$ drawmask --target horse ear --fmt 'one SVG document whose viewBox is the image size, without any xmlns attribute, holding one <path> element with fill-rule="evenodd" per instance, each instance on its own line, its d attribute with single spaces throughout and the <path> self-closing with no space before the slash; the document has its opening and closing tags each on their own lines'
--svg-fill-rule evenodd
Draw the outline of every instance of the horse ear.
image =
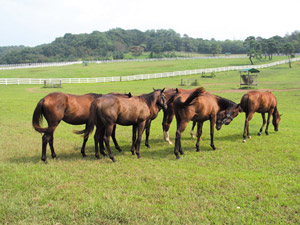
<svg viewBox="0 0 300 225">
<path fill-rule="evenodd" d="M 161 93 L 163 93 L 165 89 L 164 87 L 161 91 Z"/>
<path fill-rule="evenodd" d="M 129 98 L 133 97 L 132 96 L 131 92 L 129 92 L 128 95 Z"/>
<path fill-rule="evenodd" d="M 281 117 L 284 115 L 282 114 L 278 115 Z"/>
<path fill-rule="evenodd" d="M 178 88 L 176 88 L 176 92 L 178 95 L 179 91 Z"/>
<path fill-rule="evenodd" d="M 155 87 L 154 89 L 153 87 L 153 91 L 156 91 Z"/>
</svg>

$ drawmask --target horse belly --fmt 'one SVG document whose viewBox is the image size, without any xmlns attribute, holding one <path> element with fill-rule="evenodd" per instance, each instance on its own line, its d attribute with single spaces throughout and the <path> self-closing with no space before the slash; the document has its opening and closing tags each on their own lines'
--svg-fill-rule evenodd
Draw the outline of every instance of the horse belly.
<svg viewBox="0 0 300 225">
<path fill-rule="evenodd" d="M 71 113 L 73 114 L 65 114 L 62 120 L 67 123 L 74 125 L 86 124 L 88 119 L 89 113 L 85 114 Z"/>
</svg>

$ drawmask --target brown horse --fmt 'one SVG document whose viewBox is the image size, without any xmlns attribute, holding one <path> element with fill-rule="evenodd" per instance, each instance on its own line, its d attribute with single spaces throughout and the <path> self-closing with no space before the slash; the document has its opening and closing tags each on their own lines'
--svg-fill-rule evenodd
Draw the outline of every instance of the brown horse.
<svg viewBox="0 0 300 225">
<path fill-rule="evenodd" d="M 142 134 L 145 128 L 146 123 L 156 117 L 161 108 L 165 110 L 167 106 L 165 97 L 163 93 L 164 89 L 162 90 L 155 90 L 151 93 L 139 96 L 134 96 L 130 98 L 126 98 L 112 95 L 105 95 L 93 101 L 90 108 L 90 116 L 85 130 L 77 132 L 78 134 L 83 132 L 86 139 L 93 130 L 95 123 L 99 133 L 99 138 L 103 137 L 110 158 L 114 163 L 115 160 L 110 147 L 109 140 L 113 130 L 114 125 L 117 124 L 128 126 L 133 125 L 132 145 L 131 150 L 133 155 L 135 148 L 138 159 L 140 156 L 140 146 Z M 136 132 L 138 129 L 138 137 L 136 140 Z M 95 148 L 96 155 L 99 150 Z"/>
<path fill-rule="evenodd" d="M 169 129 L 175 114 L 174 109 L 174 101 L 178 94 L 184 93 L 186 94 L 190 94 L 194 92 L 197 88 L 188 90 L 183 89 L 179 89 L 175 88 L 177 89 L 169 89 L 164 92 L 166 96 L 167 102 L 167 106 L 168 104 L 167 110 L 164 111 L 164 115 L 162 124 L 164 136 L 164 140 L 170 144 L 172 144 L 172 143 L 169 138 Z M 234 117 L 236 117 L 238 114 L 237 104 L 234 102 L 230 100 L 223 98 L 219 96 L 215 96 L 218 102 L 219 107 L 220 105 L 220 110 L 217 114 L 216 126 L 217 130 L 221 129 L 221 126 L 224 124 L 228 125 Z M 198 122 L 193 122 L 193 125 L 190 134 L 193 139 L 194 136 L 193 131 L 195 126 Z"/>
<path fill-rule="evenodd" d="M 255 112 L 261 113 L 262 117 L 263 123 L 258 133 L 258 135 L 262 135 L 261 134 L 266 123 L 267 123 L 265 131 L 266 135 L 268 135 L 268 128 L 270 121 L 271 114 L 273 116 L 273 120 L 272 122 L 275 131 L 279 131 L 278 130 L 279 123 L 281 119 L 277 108 L 277 101 L 275 96 L 270 92 L 249 91 L 249 92 L 243 95 L 241 99 L 241 101 L 239 105 L 240 109 L 240 112 L 245 112 L 246 114 L 246 118 L 244 128 L 243 138 L 243 142 L 246 142 L 246 134 L 250 140 L 251 138 L 249 131 L 249 123 L 253 116 Z M 268 117 L 266 122 L 265 116 L 265 113 L 268 113 Z"/>
<path fill-rule="evenodd" d="M 232 121 L 234 117 L 238 115 L 238 109 L 237 104 L 227 99 L 216 96 L 211 94 L 207 92 L 202 88 L 198 88 L 193 92 L 191 94 L 186 92 L 178 93 L 178 95 L 174 101 L 174 109 L 177 122 L 177 128 L 176 135 L 174 152 L 177 159 L 179 159 L 179 153 L 183 154 L 181 143 L 181 134 L 185 129 L 189 121 L 197 122 L 197 137 L 196 150 L 200 151 L 199 147 L 199 143 L 202 133 L 202 129 L 204 121 L 210 120 L 210 126 L 211 146 L 214 151 L 216 148 L 214 144 L 214 126 L 217 120 L 218 114 L 222 118 L 220 126 L 216 128 L 219 129 L 224 122 L 227 126 Z"/>
<path fill-rule="evenodd" d="M 167 102 L 167 111 L 166 109 L 163 113 L 162 129 L 163 127 L 164 140 L 170 144 L 172 144 L 169 137 L 169 129 L 175 115 L 174 108 L 174 100 L 177 96 L 177 93 L 181 93 L 185 92 L 187 93 L 191 93 L 197 89 L 197 88 L 189 90 L 181 89 L 177 89 L 169 89 L 164 92 Z M 193 138 L 193 131 L 191 131 L 191 135 Z"/>
<path fill-rule="evenodd" d="M 90 106 L 93 100 L 97 98 L 102 96 L 102 94 L 96 94 L 92 93 L 83 95 L 75 95 L 57 92 L 54 92 L 49 94 L 40 100 L 37 105 L 34 111 L 32 120 L 32 124 L 35 130 L 39 132 L 44 134 L 42 137 L 42 160 L 46 162 L 46 152 L 47 144 L 49 144 L 51 151 L 52 158 L 55 158 L 56 156 L 53 145 L 53 134 L 56 128 L 62 120 L 67 123 L 74 125 L 86 124 L 88 120 L 89 116 L 89 112 Z M 49 127 L 43 128 L 39 126 L 44 116 L 47 121 Z M 83 157 L 86 157 L 85 150 L 85 146 L 88 138 L 84 138 L 83 144 L 81 150 Z M 116 148 L 120 150 L 114 136 L 113 138 L 115 143 Z M 131 94 L 128 95 L 130 98 Z"/>
</svg>

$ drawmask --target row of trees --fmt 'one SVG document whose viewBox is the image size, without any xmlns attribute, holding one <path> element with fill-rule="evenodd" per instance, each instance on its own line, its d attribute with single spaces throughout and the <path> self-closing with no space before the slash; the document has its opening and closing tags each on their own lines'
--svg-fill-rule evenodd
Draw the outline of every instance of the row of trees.
<svg viewBox="0 0 300 225">
<path fill-rule="evenodd" d="M 259 37 L 248 37 L 245 41 L 237 40 L 233 40 L 217 41 L 213 39 L 209 40 L 205 40 L 200 38 L 192 38 L 187 35 L 182 36 L 173 30 L 150 30 L 143 32 L 136 30 L 126 30 L 118 28 L 103 32 L 95 31 L 90 34 L 81 34 L 75 35 L 68 33 L 62 37 L 56 38 L 51 44 L 46 44 L 31 48 L 24 48 L 24 45 L 20 48 L 15 47 L 9 51 L 6 50 L 5 54 L 0 55 L 0 64 L 26 63 L 41 62 L 65 61 L 80 60 L 115 59 L 121 59 L 129 55 L 132 57 L 141 57 L 146 52 L 148 53 L 147 57 L 172 57 L 177 56 L 177 52 L 194 52 L 214 55 L 223 53 L 242 54 L 248 54 L 251 62 L 254 57 L 259 58 L 263 57 L 263 55 L 271 60 L 273 55 L 279 53 L 285 53 L 285 46 L 289 44 L 291 52 L 300 52 L 300 34 L 298 30 L 284 37 L 277 36 L 267 39 Z M 0 46 L 0 53 L 2 48 Z"/>
</svg>

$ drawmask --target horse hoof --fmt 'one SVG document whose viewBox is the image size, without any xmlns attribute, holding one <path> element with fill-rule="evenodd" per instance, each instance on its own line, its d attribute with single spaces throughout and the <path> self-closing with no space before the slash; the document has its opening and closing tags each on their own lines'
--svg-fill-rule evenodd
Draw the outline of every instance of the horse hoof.
<svg viewBox="0 0 300 225">
<path fill-rule="evenodd" d="M 266 135 L 269 135 L 268 132 L 265 132 Z"/>
<path fill-rule="evenodd" d="M 117 161 L 113 158 L 111 158 L 112 162 L 116 163 L 115 162 Z"/>
<path fill-rule="evenodd" d="M 261 134 L 261 132 L 259 132 L 258 135 L 259 137 Z"/>
<path fill-rule="evenodd" d="M 246 140 L 245 139 L 241 142 L 246 143 Z"/>
<path fill-rule="evenodd" d="M 253 137 L 249 136 L 247 137 L 250 139 Z"/>
<path fill-rule="evenodd" d="M 176 157 L 176 160 L 179 160 L 180 158 L 180 156 L 178 154 Z"/>
<path fill-rule="evenodd" d="M 173 145 L 174 144 L 170 141 L 168 141 L 169 145 Z"/>
</svg>

